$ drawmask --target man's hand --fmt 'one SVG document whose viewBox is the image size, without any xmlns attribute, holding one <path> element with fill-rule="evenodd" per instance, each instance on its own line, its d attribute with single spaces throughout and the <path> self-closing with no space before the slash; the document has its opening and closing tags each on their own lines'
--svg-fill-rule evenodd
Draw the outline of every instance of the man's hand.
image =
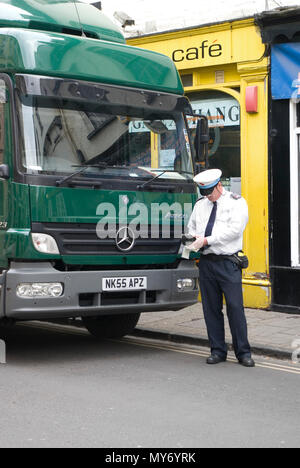
<svg viewBox="0 0 300 468">
<path fill-rule="evenodd" d="M 203 247 L 207 245 L 207 241 L 206 238 L 202 237 L 197 237 L 197 239 L 189 248 L 193 251 L 197 252 L 203 248 Z"/>
</svg>

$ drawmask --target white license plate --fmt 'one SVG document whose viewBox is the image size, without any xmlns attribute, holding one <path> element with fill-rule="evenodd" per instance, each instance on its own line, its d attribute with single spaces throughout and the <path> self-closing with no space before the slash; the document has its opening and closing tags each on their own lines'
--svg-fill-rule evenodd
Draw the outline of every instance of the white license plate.
<svg viewBox="0 0 300 468">
<path fill-rule="evenodd" d="M 139 290 L 143 290 L 147 289 L 147 277 L 123 277 L 119 278 L 113 277 L 115 278 L 102 278 L 102 291 L 118 291 Z"/>
</svg>

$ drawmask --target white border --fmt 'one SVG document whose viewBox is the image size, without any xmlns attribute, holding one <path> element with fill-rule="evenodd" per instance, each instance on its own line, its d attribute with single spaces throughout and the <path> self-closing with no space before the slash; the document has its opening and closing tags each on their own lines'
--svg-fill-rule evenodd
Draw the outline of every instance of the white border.
<svg viewBox="0 0 300 468">
<path fill-rule="evenodd" d="M 299 193 L 300 189 L 299 184 L 299 152 L 300 148 L 298 148 L 298 135 L 300 135 L 300 128 L 297 128 L 297 101 L 291 99 L 290 104 L 290 189 L 291 225 L 291 267 L 300 267 L 299 237 Z"/>
</svg>

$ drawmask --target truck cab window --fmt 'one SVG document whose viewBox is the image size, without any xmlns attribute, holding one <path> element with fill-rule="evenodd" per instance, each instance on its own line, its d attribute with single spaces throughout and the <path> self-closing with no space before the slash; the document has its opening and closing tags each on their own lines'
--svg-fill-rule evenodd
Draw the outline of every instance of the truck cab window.
<svg viewBox="0 0 300 468">
<path fill-rule="evenodd" d="M 130 179 L 137 178 L 148 179 L 161 172 L 161 179 L 193 180 L 193 168 L 190 147 L 187 141 L 187 133 L 183 116 L 180 112 L 165 113 L 147 112 L 143 109 L 116 106 L 95 105 L 91 103 L 76 105 L 73 101 L 65 102 L 56 102 L 52 100 L 32 98 L 31 102 L 23 102 L 21 97 L 19 101 L 19 119 L 22 138 L 22 167 L 26 174 L 65 175 L 74 173 L 74 167 L 87 165 L 91 167 L 81 175 L 84 179 L 93 176 L 104 178 L 116 178 L 120 177 Z"/>
</svg>

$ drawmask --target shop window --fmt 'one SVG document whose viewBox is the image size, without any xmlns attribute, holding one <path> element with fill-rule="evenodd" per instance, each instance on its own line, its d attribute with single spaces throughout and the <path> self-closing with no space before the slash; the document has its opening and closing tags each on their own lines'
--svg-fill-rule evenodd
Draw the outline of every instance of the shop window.
<svg viewBox="0 0 300 468">
<path fill-rule="evenodd" d="M 223 173 L 222 183 L 225 188 L 230 191 L 241 194 L 241 159 L 240 136 L 240 106 L 238 101 L 228 94 L 214 91 L 215 92 L 206 92 L 188 95 L 195 113 L 208 116 L 210 131 L 209 156 L 209 169 L 220 168 Z M 192 124 L 192 139 L 196 135 Z"/>
<path fill-rule="evenodd" d="M 291 182 L 291 261 L 293 267 L 300 267 L 300 206 L 299 202 L 300 192 L 300 104 L 291 100 L 290 109 L 290 156 L 291 176 L 290 174 Z"/>
</svg>

